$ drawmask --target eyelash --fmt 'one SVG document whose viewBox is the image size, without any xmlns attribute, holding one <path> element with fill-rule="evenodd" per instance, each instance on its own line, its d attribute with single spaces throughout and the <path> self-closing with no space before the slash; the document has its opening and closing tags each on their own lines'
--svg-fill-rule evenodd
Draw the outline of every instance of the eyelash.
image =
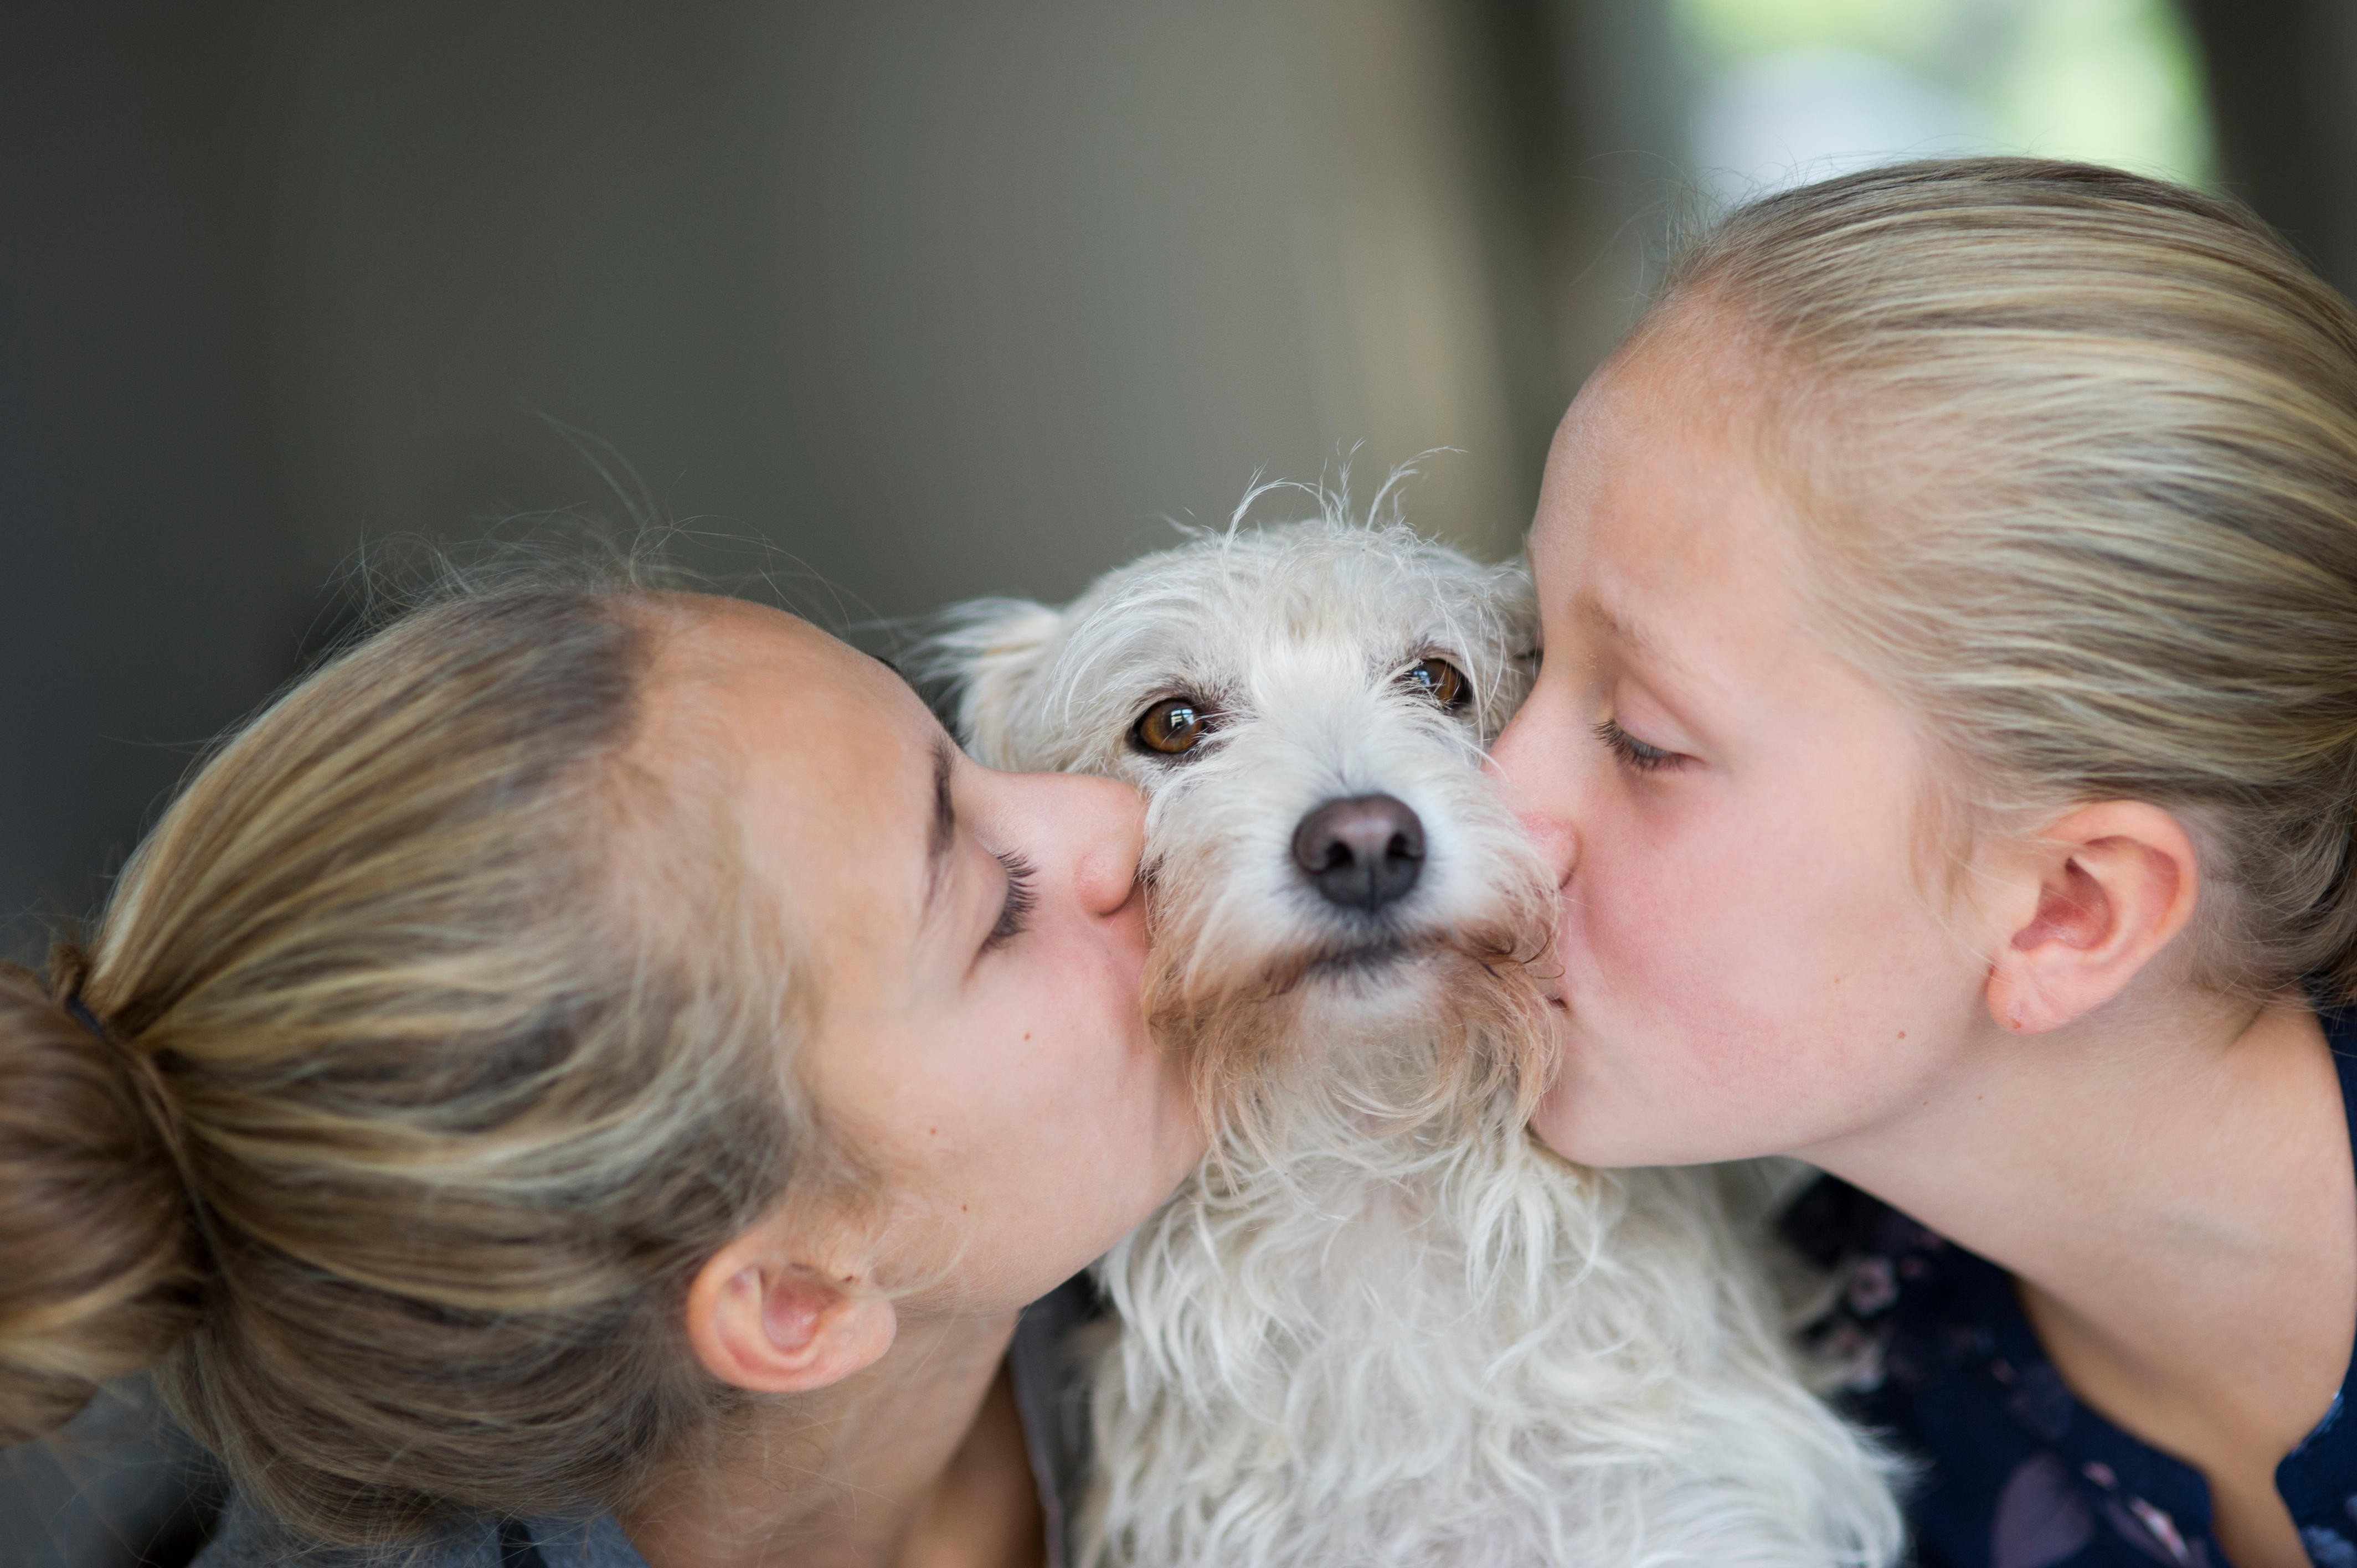
<svg viewBox="0 0 2357 1568">
<path fill-rule="evenodd" d="M 986 953 L 1003 946 L 1023 932 L 1038 900 L 1034 885 L 1036 867 L 1019 854 L 1001 853 L 996 855 L 1005 869 L 1007 879 L 1006 897 L 997 919 L 980 950 Z"/>
<path fill-rule="evenodd" d="M 1593 725 L 1593 733 L 1628 766 L 1641 772 L 1650 772 L 1671 765 L 1678 759 L 1677 755 L 1649 745 L 1631 736 L 1612 719 L 1607 718 Z"/>
</svg>

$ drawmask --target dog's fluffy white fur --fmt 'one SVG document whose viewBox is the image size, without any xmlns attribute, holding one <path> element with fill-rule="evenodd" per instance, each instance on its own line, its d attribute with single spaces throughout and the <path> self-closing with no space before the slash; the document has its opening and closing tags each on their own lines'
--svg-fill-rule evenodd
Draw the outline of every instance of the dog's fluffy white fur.
<svg viewBox="0 0 2357 1568">
<path fill-rule="evenodd" d="M 1758 1254 L 1740 1239 L 1707 1172 L 1591 1172 L 1551 1155 L 1523 1127 L 1552 1062 L 1544 1007 L 1525 964 L 1544 951 L 1555 890 L 1478 766 L 1531 681 L 1536 629 L 1527 578 L 1516 568 L 1480 566 L 1397 525 L 1352 524 L 1330 498 L 1322 520 L 1208 536 L 1111 573 L 1064 610 L 999 600 L 968 607 L 947 639 L 967 746 L 995 767 L 1093 771 L 1134 781 L 1149 794 L 1146 861 L 1156 938 L 1148 1001 L 1219 1130 L 1212 1155 L 1163 1208 L 1097 1266 L 1122 1326 L 1091 1368 L 1095 1472 L 1080 1533 L 1092 1568 L 1299 1568 L 1886 1564 L 1901 1539 L 1883 1458 L 1804 1388 Z M 1320 898 L 1290 854 L 1297 822 L 1323 801 L 1381 791 L 1412 806 L 1426 838 L 1420 878 L 1405 899 L 1372 913 Z M 1183 757 L 1156 755 L 1133 737 L 1145 709 L 1178 695 L 1215 716 L 1206 738 Z M 1470 699 L 1449 712 L 1404 674 L 1431 658 L 1462 670 Z"/>
</svg>

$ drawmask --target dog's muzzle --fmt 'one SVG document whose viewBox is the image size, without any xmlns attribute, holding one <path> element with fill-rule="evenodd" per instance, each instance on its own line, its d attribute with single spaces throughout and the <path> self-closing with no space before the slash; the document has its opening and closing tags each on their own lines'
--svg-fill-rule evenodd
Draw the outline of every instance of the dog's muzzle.
<svg viewBox="0 0 2357 1568">
<path fill-rule="evenodd" d="M 1372 913 L 1405 897 L 1417 885 L 1426 852 L 1424 830 L 1415 811 L 1394 796 L 1380 793 L 1329 800 L 1306 814 L 1297 827 L 1291 850 L 1297 865 L 1325 899 L 1338 907 Z"/>
</svg>

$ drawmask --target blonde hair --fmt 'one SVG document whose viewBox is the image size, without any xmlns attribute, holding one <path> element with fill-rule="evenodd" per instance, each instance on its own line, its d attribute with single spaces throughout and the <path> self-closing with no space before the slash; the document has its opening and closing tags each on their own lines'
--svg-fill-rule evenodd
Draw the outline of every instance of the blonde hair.
<svg viewBox="0 0 2357 1568">
<path fill-rule="evenodd" d="M 414 1538 L 462 1509 L 512 1515 L 587 1512 L 614 1506 L 725 1411 L 728 1396 L 692 1360 L 679 1316 L 700 1262 L 778 1201 L 816 1138 L 784 1065 L 818 1003 L 778 917 L 734 883 L 733 821 L 723 801 L 662 787 L 629 753 L 667 602 L 616 578 L 538 575 L 421 608 L 298 684 L 222 746 L 172 803 L 121 877 L 87 955 L 61 948 L 47 981 L 16 970 L 0 992 L 0 1442 L 54 1427 L 106 1380 L 151 1364 L 175 1409 L 262 1507 L 314 1541 L 357 1545 Z"/>
<path fill-rule="evenodd" d="M 1809 545 L 1811 592 L 1839 648 L 1910 704 L 1953 769 L 1943 791 L 1975 825 L 2022 830 L 2072 804 L 2134 798 L 2171 810 L 2196 838 L 2205 884 L 2193 934 L 2205 981 L 2271 994 L 2307 980 L 2340 995 L 2357 991 L 2357 887 L 2350 860 L 2357 817 L 2357 315 L 2258 220 L 2226 199 L 2107 168 L 1996 157 L 1904 164 L 1775 195 L 1737 210 L 1677 260 L 1638 341 L 1674 321 L 1725 331 L 1760 376 L 1767 469 L 1790 495 Z"/>
</svg>

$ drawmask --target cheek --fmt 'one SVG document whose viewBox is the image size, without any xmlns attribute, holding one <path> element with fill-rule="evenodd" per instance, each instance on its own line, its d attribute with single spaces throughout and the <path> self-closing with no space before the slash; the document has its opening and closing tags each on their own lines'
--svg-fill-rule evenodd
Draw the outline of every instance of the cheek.
<svg viewBox="0 0 2357 1568">
<path fill-rule="evenodd" d="M 1742 823 L 1724 819 L 1687 820 L 1635 806 L 1624 797 L 1605 801 L 1583 822 L 1581 859 L 1570 892 L 1566 940 L 1582 947 L 1596 1010 L 1683 1024 L 1680 1034 L 1737 1032 L 1813 988 L 1807 972 L 1826 955 L 1796 940 L 1796 926 L 1808 921 L 1808 908 L 1821 898 L 1824 869 L 1805 856 L 1789 857 Z"/>
<path fill-rule="evenodd" d="M 1700 1127 L 1777 1129 L 1778 1147 L 1820 1133 L 1819 1122 L 1852 1113 L 1880 1080 L 1906 1073 L 1907 1040 L 1924 1041 L 1951 999 L 1940 974 L 1955 966 L 1956 948 L 1907 879 L 1905 846 L 1899 833 L 1862 832 L 1858 803 L 1834 800 L 1821 818 L 1643 809 L 1625 794 L 1598 801 L 1583 827 L 1583 855 L 1567 898 L 1565 954 L 1577 1076 L 1633 1118 L 1654 1118 L 1642 1101 Z"/>
<path fill-rule="evenodd" d="M 1011 952 L 1000 976 L 974 998 L 962 1045 L 934 1093 L 958 1128 L 955 1179 L 980 1191 L 999 1211 L 1022 1214 L 1048 1229 L 1114 1230 L 1095 1241 L 1099 1251 L 1145 1214 L 1162 1173 L 1156 1155 L 1171 1139 L 1167 1124 L 1181 1098 L 1146 1037 L 1140 1013 L 1135 956 L 1096 942 L 1060 942 L 1042 932 L 1028 950 Z"/>
</svg>

